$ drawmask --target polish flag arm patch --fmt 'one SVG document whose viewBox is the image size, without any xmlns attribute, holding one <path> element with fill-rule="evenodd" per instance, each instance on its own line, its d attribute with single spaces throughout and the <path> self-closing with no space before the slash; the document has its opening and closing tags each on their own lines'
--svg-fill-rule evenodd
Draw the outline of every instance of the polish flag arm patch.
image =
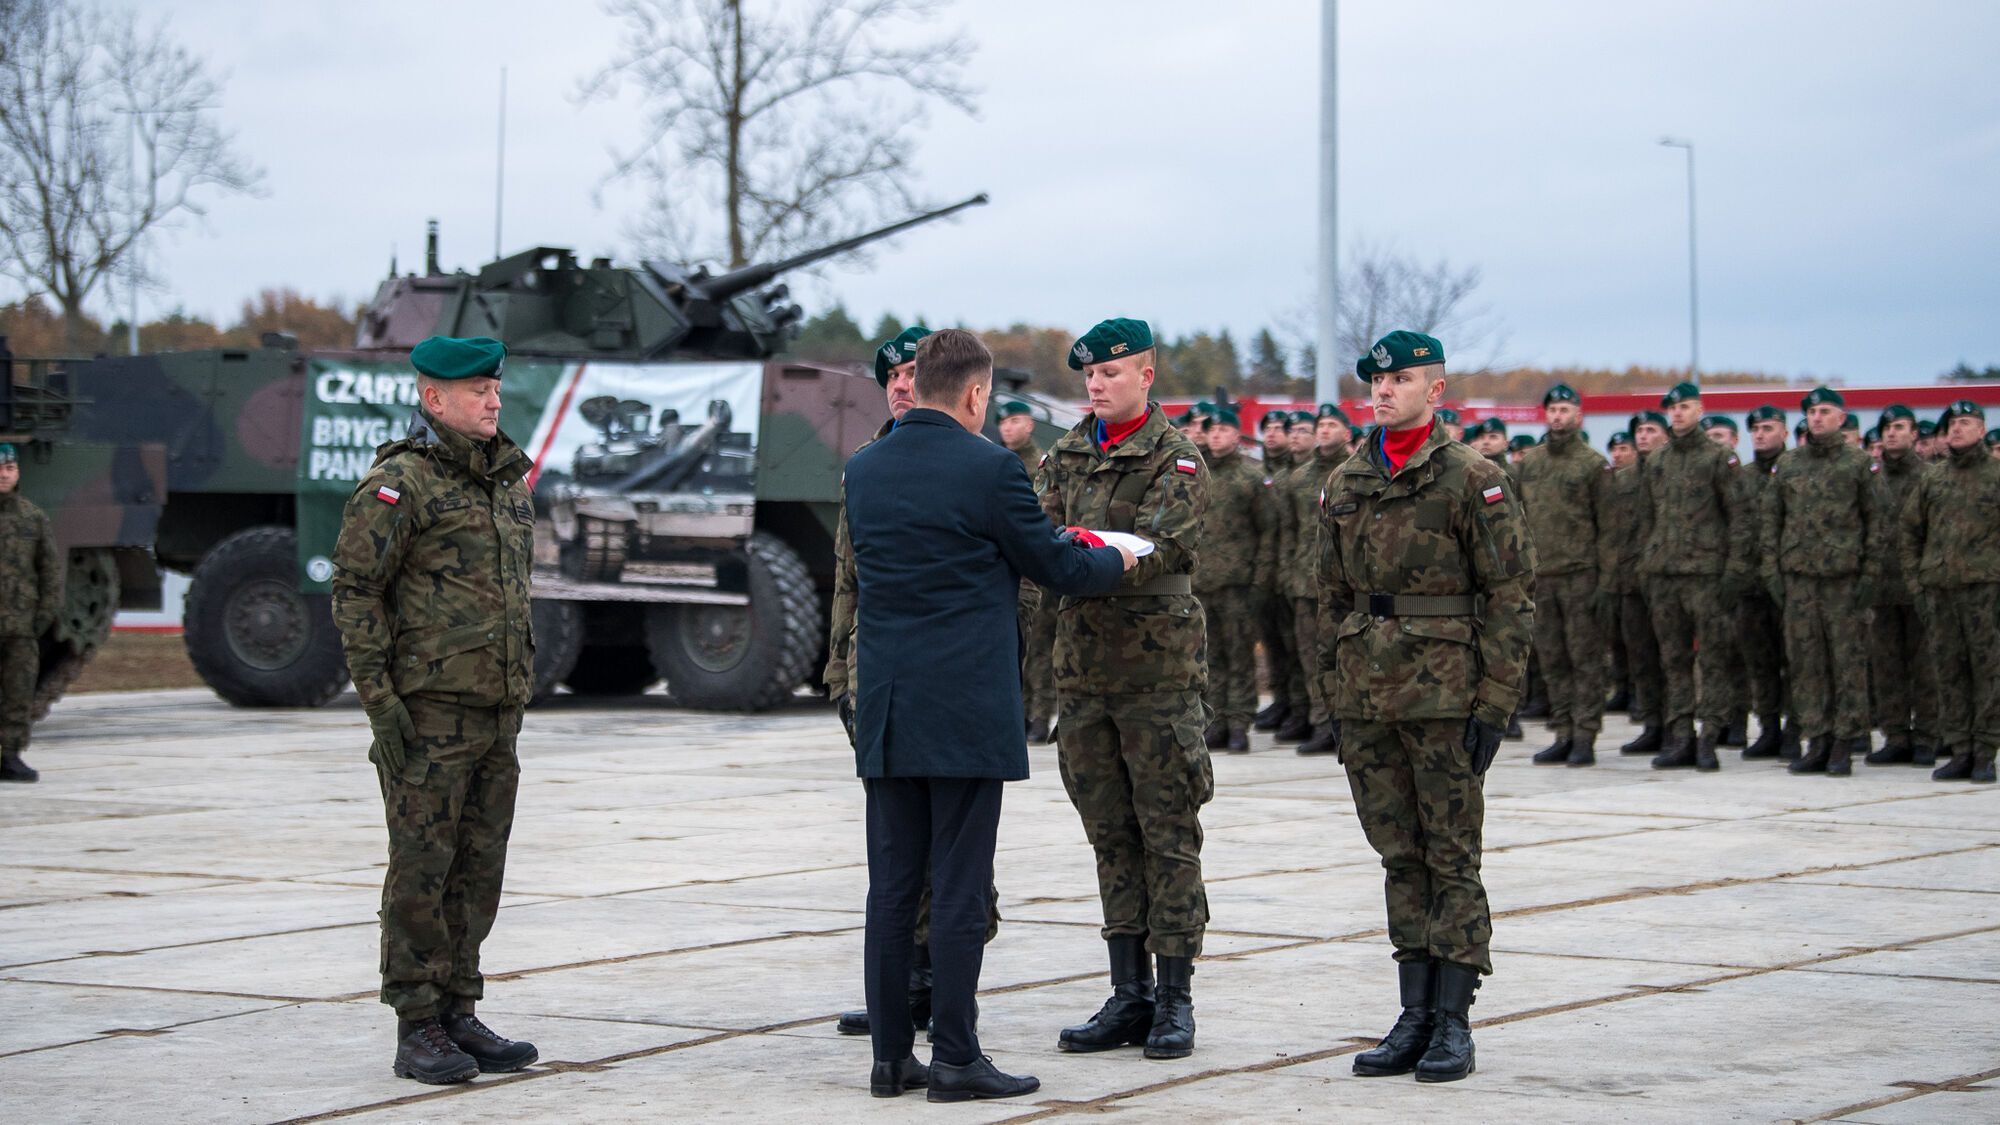
<svg viewBox="0 0 2000 1125">
<path fill-rule="evenodd" d="M 1504 499 L 1504 492 L 1501 486 L 1496 485 L 1484 490 L 1481 495 L 1487 505 L 1498 503 Z"/>
<path fill-rule="evenodd" d="M 386 486 L 378 487 L 375 495 L 378 500 L 391 505 L 399 504 L 401 494 L 398 490 Z"/>
<path fill-rule="evenodd" d="M 1197 474 L 1197 466 L 1196 462 L 1190 459 L 1181 458 L 1176 460 L 1175 465 L 1175 469 L 1180 472 L 1192 475 Z"/>
</svg>

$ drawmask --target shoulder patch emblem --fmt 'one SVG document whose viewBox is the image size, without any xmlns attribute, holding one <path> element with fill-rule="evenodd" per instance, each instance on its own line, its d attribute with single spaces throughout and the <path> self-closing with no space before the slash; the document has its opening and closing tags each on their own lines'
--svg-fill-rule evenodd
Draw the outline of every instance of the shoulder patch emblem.
<svg viewBox="0 0 2000 1125">
<path fill-rule="evenodd" d="M 376 499 L 393 506 L 399 503 L 402 494 L 397 490 L 383 485 L 375 493 Z"/>
<path fill-rule="evenodd" d="M 1500 502 L 1504 499 L 1504 491 L 1501 486 L 1495 485 L 1484 490 L 1481 494 L 1484 501 L 1489 505 Z"/>
<path fill-rule="evenodd" d="M 1192 475 L 1196 474 L 1197 470 L 1197 463 L 1191 459 L 1181 458 L 1176 460 L 1175 465 L 1175 469 L 1180 472 Z"/>
<path fill-rule="evenodd" d="M 1871 463 L 1870 468 L 1871 473 L 1879 473 L 1881 470 L 1881 466 L 1877 463 Z"/>
<path fill-rule="evenodd" d="M 1731 468 L 1740 466 L 1740 461 L 1735 455 L 1730 455 L 1728 459 L 1728 463 Z"/>
</svg>

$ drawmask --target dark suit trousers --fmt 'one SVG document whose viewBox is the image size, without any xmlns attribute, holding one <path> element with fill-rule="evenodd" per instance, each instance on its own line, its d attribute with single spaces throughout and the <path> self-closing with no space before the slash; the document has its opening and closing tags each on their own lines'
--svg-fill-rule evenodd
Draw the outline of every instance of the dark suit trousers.
<svg viewBox="0 0 2000 1125">
<path fill-rule="evenodd" d="M 981 1058 L 976 1031 L 976 996 L 989 917 L 989 897 L 1003 782 L 994 779 L 889 778 L 864 780 L 867 797 L 867 839 L 870 882 L 865 930 L 865 988 L 875 1060 L 892 1061 L 911 1056 L 914 1040 L 907 1001 L 916 911 L 928 868 L 931 897 L 930 945 L 932 965 L 933 1061 L 962 1066 Z"/>
</svg>

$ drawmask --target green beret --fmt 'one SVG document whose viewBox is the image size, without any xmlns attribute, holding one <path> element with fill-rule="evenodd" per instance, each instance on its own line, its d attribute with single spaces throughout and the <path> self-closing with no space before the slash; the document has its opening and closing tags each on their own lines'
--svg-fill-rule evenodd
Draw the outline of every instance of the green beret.
<svg viewBox="0 0 2000 1125">
<path fill-rule="evenodd" d="M 1713 414 L 1704 417 L 1700 423 L 1703 429 L 1718 428 L 1725 428 L 1734 433 L 1739 433 L 1739 427 L 1732 417 L 1719 414 Z"/>
<path fill-rule="evenodd" d="M 1233 407 L 1225 405 L 1219 405 L 1211 408 L 1209 417 L 1212 424 L 1216 423 L 1223 424 L 1236 428 L 1240 428 L 1239 415 L 1237 410 Z"/>
<path fill-rule="evenodd" d="M 1351 419 L 1345 414 L 1343 409 L 1336 402 L 1325 402 L 1318 405 L 1316 414 L 1311 415 L 1316 418 L 1336 418 L 1345 423 L 1351 423 Z"/>
<path fill-rule="evenodd" d="M 1938 428 L 1942 430 L 1948 427 L 1951 420 L 1959 416 L 1972 416 L 1985 420 L 1984 408 L 1970 399 L 1960 399 L 1950 404 L 1943 414 Z"/>
<path fill-rule="evenodd" d="M 1851 413 L 1846 413 L 1840 427 L 1838 427 L 1842 430 L 1860 431 L 1857 417 Z"/>
<path fill-rule="evenodd" d="M 1032 409 L 1028 404 L 1015 400 L 1009 400 L 1000 404 L 998 408 L 998 415 L 1003 418 L 1020 415 L 1032 415 Z"/>
<path fill-rule="evenodd" d="M 1801 409 L 1809 409 L 1816 405 L 1829 405 L 1844 408 L 1844 400 L 1839 393 L 1825 386 L 1818 386 L 1804 396 L 1801 402 Z"/>
<path fill-rule="evenodd" d="M 1870 428 L 1864 432 L 1863 437 L 1865 443 L 1874 443 L 1881 440 L 1881 431 L 1879 425 Z"/>
<path fill-rule="evenodd" d="M 1081 370 L 1085 366 L 1139 353 L 1155 347 L 1154 337 L 1146 321 L 1128 318 L 1113 318 L 1102 321 L 1074 342 L 1067 361 L 1072 370 Z"/>
<path fill-rule="evenodd" d="M 1996 428 L 1988 431 L 1985 436 L 1984 441 L 1988 446 L 2000 445 L 2000 428 Z"/>
<path fill-rule="evenodd" d="M 1683 401 L 1697 400 L 1702 396 L 1699 387 L 1692 382 L 1684 381 L 1677 384 L 1662 397 L 1660 405 L 1663 410 Z"/>
<path fill-rule="evenodd" d="M 1191 406 L 1190 408 L 1174 418 L 1172 423 L 1176 428 L 1192 424 L 1195 420 L 1195 413 Z"/>
<path fill-rule="evenodd" d="M 1635 431 L 1641 425 L 1650 423 L 1656 425 L 1663 430 L 1670 430 L 1670 425 L 1665 415 L 1658 411 L 1644 411 L 1634 415 L 1632 427 Z"/>
<path fill-rule="evenodd" d="M 1747 417 L 1747 422 L 1752 426 L 1762 421 L 1776 421 L 1782 425 L 1787 420 L 1783 411 L 1773 406 L 1766 404 L 1758 407 L 1751 411 Z"/>
<path fill-rule="evenodd" d="M 1366 430 L 1361 427 L 1349 424 L 1349 434 L 1351 442 L 1359 442 L 1366 436 Z"/>
<path fill-rule="evenodd" d="M 1213 415 L 1216 408 L 1215 404 L 1208 400 L 1199 400 L 1190 407 L 1190 414 L 1199 419 L 1205 419 Z"/>
<path fill-rule="evenodd" d="M 1396 330 L 1382 337 L 1357 366 L 1357 374 L 1365 372 L 1366 376 L 1414 367 L 1445 363 L 1445 354 L 1440 342 L 1430 335 L 1407 330 Z"/>
<path fill-rule="evenodd" d="M 1607 449 L 1622 444 L 1629 445 L 1633 444 L 1632 438 L 1629 432 L 1624 430 L 1619 430 L 1612 433 L 1607 443 Z"/>
<path fill-rule="evenodd" d="M 1439 421 L 1453 425 L 1461 425 L 1460 418 L 1456 410 L 1448 407 L 1440 407 L 1434 411 L 1434 417 Z"/>
<path fill-rule="evenodd" d="M 1291 411 L 1290 418 L 1291 424 L 1315 424 L 1319 416 L 1312 411 L 1302 410 Z M 1340 416 L 1344 422 L 1344 416 Z"/>
<path fill-rule="evenodd" d="M 881 345 L 875 352 L 874 365 L 874 375 L 878 384 L 886 388 L 892 368 L 914 360 L 919 342 L 932 333 L 927 327 L 913 325 L 905 329 L 895 337 Z"/>
<path fill-rule="evenodd" d="M 1291 412 L 1282 410 L 1267 410 L 1260 418 L 1258 424 L 1260 429 L 1275 423 L 1284 425 L 1288 428 L 1291 420 L 1290 416 Z"/>
<path fill-rule="evenodd" d="M 1901 404 L 1891 404 L 1883 409 L 1879 421 L 1881 426 L 1885 426 L 1892 421 L 1900 419 L 1909 420 L 1914 424 L 1916 420 L 1915 414 L 1908 406 Z"/>
<path fill-rule="evenodd" d="M 432 335 L 414 347 L 410 354 L 411 363 L 421 374 L 434 379 L 451 381 L 477 377 L 499 378 L 507 349 L 501 341 L 488 337 L 458 338 Z"/>
<path fill-rule="evenodd" d="M 1504 420 L 1497 416 L 1486 418 L 1484 425 L 1485 432 L 1505 435 L 1509 432 L 1508 427 Z"/>
<path fill-rule="evenodd" d="M 1532 435 L 1524 434 L 1513 437 L 1508 444 L 1508 451 L 1517 451 L 1532 447 L 1538 443 L 1538 439 Z"/>
<path fill-rule="evenodd" d="M 1550 388 L 1543 397 L 1541 405 L 1545 408 L 1553 402 L 1566 402 L 1580 404 L 1580 397 L 1577 391 L 1565 383 L 1558 383 Z"/>
<path fill-rule="evenodd" d="M 1809 430 L 1806 423 L 1803 419 L 1793 427 L 1794 438 L 1803 438 Z"/>
<path fill-rule="evenodd" d="M 1935 436 L 1937 429 L 1936 423 L 1926 420 L 1921 420 L 1917 422 L 1917 429 L 1920 437 L 1930 437 Z"/>
<path fill-rule="evenodd" d="M 0 464 L 15 463 L 19 460 L 15 446 L 10 443 L 0 443 Z"/>
</svg>

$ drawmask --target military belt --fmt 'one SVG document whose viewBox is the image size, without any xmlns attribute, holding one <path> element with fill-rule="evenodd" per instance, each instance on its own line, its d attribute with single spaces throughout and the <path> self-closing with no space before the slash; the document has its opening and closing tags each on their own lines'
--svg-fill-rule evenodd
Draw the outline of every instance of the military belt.
<svg viewBox="0 0 2000 1125">
<path fill-rule="evenodd" d="M 1170 574 L 1156 577 L 1145 582 L 1116 589 L 1106 596 L 1113 597 L 1158 596 L 1188 594 L 1192 592 L 1190 575 L 1185 574 Z"/>
<path fill-rule="evenodd" d="M 1407 616 L 1478 616 L 1481 611 L 1481 599 L 1476 595 L 1407 595 L 1372 593 L 1367 595 L 1367 613 L 1377 618 Z"/>
</svg>

